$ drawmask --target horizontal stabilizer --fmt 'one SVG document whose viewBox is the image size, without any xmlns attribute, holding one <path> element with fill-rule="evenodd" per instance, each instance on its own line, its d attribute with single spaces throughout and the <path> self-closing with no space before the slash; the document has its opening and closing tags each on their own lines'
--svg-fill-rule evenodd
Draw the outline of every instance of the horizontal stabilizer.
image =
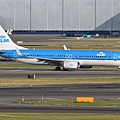
<svg viewBox="0 0 120 120">
<path fill-rule="evenodd" d="M 7 52 L 4 50 L 0 50 L 0 54 L 3 54 Z"/>
<path fill-rule="evenodd" d="M 18 53 L 19 56 L 23 56 L 23 55 L 16 46 L 17 55 Z"/>
</svg>

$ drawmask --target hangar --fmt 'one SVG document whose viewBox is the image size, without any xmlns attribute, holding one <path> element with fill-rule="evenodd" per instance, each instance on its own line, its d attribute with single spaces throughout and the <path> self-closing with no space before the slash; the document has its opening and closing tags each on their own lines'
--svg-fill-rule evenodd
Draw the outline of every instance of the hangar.
<svg viewBox="0 0 120 120">
<path fill-rule="evenodd" d="M 21 30 L 26 31 L 24 30 L 33 31 L 31 30 L 40 31 L 120 31 L 120 0 L 0 0 L 0 23 L 3 27 L 4 29 Z"/>
</svg>

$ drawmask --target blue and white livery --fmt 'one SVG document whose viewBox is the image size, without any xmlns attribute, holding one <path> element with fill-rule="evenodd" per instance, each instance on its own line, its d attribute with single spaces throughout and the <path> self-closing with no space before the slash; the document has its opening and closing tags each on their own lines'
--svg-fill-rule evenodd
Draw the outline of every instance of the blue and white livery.
<svg viewBox="0 0 120 120">
<path fill-rule="evenodd" d="M 42 65 L 40 64 L 47 65 L 45 64 L 55 66 L 57 67 L 54 69 L 60 71 L 62 66 L 63 70 L 73 69 L 84 68 L 90 68 L 93 66 L 120 66 L 120 52 L 111 51 L 101 50 L 71 50 L 66 48 L 66 46 L 64 46 L 64 50 L 32 50 L 16 45 L 11 39 L 5 32 L 1 26 L 0 27 L 0 56 L 1 56 L 8 59 L 17 61 L 30 64 L 33 64 Z"/>
</svg>

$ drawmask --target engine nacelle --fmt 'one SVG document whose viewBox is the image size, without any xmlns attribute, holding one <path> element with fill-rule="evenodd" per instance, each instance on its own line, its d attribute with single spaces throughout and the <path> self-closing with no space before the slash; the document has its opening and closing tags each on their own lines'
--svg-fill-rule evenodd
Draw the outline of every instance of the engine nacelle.
<svg viewBox="0 0 120 120">
<path fill-rule="evenodd" d="M 79 63 L 76 61 L 64 61 L 63 66 L 63 68 L 68 69 L 78 69 L 79 67 Z"/>
</svg>

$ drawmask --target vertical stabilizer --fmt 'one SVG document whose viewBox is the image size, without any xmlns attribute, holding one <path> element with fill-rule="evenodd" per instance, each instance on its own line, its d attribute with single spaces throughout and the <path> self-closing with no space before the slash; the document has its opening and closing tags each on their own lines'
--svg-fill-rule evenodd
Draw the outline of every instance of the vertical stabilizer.
<svg viewBox="0 0 120 120">
<path fill-rule="evenodd" d="M 0 50 L 13 50 L 17 48 L 20 49 L 26 49 L 26 48 L 16 45 L 7 34 L 0 25 Z"/>
</svg>

